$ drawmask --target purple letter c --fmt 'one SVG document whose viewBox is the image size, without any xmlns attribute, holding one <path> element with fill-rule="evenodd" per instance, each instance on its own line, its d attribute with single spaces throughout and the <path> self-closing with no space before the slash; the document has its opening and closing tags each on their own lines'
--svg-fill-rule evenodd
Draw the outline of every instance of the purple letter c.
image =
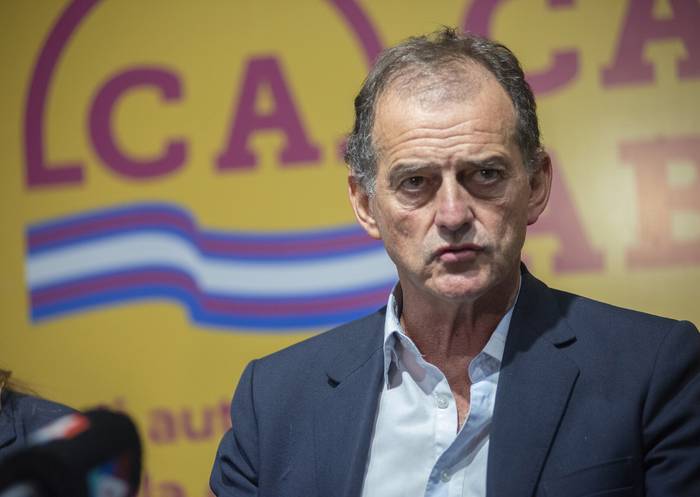
<svg viewBox="0 0 700 497">
<path fill-rule="evenodd" d="M 119 174 L 134 178 L 144 178 L 160 176 L 172 172 L 184 164 L 187 147 L 183 141 L 170 141 L 161 156 L 148 160 L 136 160 L 124 154 L 115 143 L 111 122 L 114 106 L 124 93 L 135 87 L 146 86 L 156 87 L 165 101 L 171 101 L 181 98 L 181 85 L 176 75 L 163 69 L 144 67 L 124 71 L 111 79 L 98 91 L 91 108 L 89 118 L 89 131 L 94 148 L 106 165 Z"/>
</svg>

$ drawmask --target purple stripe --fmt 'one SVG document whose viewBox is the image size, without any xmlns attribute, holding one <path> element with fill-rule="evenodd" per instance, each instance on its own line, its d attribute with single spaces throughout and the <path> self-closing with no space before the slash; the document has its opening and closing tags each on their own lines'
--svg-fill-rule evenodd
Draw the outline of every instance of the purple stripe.
<svg viewBox="0 0 700 497">
<path fill-rule="evenodd" d="M 104 217 L 86 219 L 76 223 L 62 223 L 55 227 L 48 226 L 28 233 L 28 244 L 31 251 L 45 246 L 78 239 L 139 229 L 168 227 L 183 233 L 204 252 L 216 255 L 273 255 L 280 256 L 310 253 L 320 253 L 374 246 L 378 243 L 358 229 L 356 233 L 319 232 L 317 238 L 306 239 L 303 232 L 294 239 L 291 234 L 287 239 L 275 234 L 268 235 L 270 240 L 255 239 L 251 240 L 227 238 L 225 234 L 220 235 L 201 233 L 186 215 L 168 211 L 136 210 L 138 211 L 120 212 Z"/>
<path fill-rule="evenodd" d="M 271 241 L 264 243 L 246 243 L 244 246 L 241 242 L 226 240 L 205 239 L 197 243 L 205 252 L 219 255 L 228 254 L 255 255 L 275 255 L 279 256 L 292 255 L 303 253 L 322 253 L 366 247 L 370 247 L 378 243 L 363 233 L 343 235 L 332 239 L 321 239 L 310 241 L 291 240 L 287 241 Z"/>
<path fill-rule="evenodd" d="M 186 291 L 200 304 L 202 309 L 212 312 L 241 315 L 273 315 L 277 316 L 322 313 L 331 311 L 338 312 L 375 305 L 386 299 L 390 286 L 379 288 L 373 288 L 361 293 L 333 295 L 329 297 L 321 297 L 252 299 L 209 295 L 202 292 L 190 276 L 175 271 L 151 269 L 137 272 L 110 274 L 59 285 L 31 292 L 31 304 L 33 308 L 65 302 L 98 293 L 157 285 L 177 288 Z"/>
<path fill-rule="evenodd" d="M 162 225 L 170 226 L 189 234 L 194 234 L 195 230 L 192 221 L 185 216 L 165 211 L 159 211 L 155 212 L 149 211 L 139 211 L 119 212 L 102 217 L 85 219 L 76 223 L 66 224 L 62 223 L 55 227 L 48 226 L 37 231 L 31 231 L 28 235 L 29 246 L 33 249 L 46 245 L 83 237 L 142 227 L 150 227 Z"/>
</svg>

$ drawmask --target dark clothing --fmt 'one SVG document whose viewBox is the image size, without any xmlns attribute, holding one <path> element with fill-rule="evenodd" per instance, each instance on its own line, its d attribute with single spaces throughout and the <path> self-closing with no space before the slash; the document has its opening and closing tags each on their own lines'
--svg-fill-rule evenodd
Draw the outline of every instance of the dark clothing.
<svg viewBox="0 0 700 497">
<path fill-rule="evenodd" d="M 2 394 L 0 413 L 0 461 L 10 454 L 23 447 L 27 444 L 27 436 L 31 433 L 63 415 L 71 413 L 76 411 L 66 406 L 29 395 L 21 394 L 3 389 Z"/>
<path fill-rule="evenodd" d="M 488 497 L 570 497 L 599 496 L 700 497 L 700 335 L 691 323 L 671 320 L 616 307 L 552 289 L 525 272 L 505 347 L 492 422 L 487 475 Z M 232 401 L 232 427 L 219 445 L 210 484 L 219 497 L 345 497 L 360 496 L 383 377 L 383 342 L 384 310 L 320 335 L 247 365 Z M 401 478 L 401 467 L 387 478 Z"/>
</svg>

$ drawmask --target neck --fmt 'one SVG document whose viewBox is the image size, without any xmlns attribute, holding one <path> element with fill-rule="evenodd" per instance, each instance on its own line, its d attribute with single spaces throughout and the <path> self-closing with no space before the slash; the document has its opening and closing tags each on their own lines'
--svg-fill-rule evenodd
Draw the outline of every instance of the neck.
<svg viewBox="0 0 700 497">
<path fill-rule="evenodd" d="M 439 362 L 456 356 L 472 358 L 482 350 L 500 321 L 512 305 L 516 297 L 520 280 L 519 267 L 515 272 L 494 288 L 485 294 L 473 300 L 455 301 L 420 295 L 410 287 L 402 288 L 403 296 L 403 304 L 401 316 L 401 322 L 405 332 L 416 344 L 422 354 Z"/>
</svg>

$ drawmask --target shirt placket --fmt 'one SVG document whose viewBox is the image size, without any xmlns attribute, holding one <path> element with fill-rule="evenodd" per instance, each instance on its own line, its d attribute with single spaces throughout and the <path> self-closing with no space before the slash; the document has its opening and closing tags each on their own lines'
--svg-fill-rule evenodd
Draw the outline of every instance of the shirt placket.
<svg viewBox="0 0 700 497">
<path fill-rule="evenodd" d="M 469 373 L 472 384 L 470 390 L 470 410 L 460 431 L 455 435 L 457 427 L 457 419 L 456 404 L 446 379 L 440 382 L 434 393 L 436 409 L 436 449 L 439 449 L 436 463 L 431 472 L 426 488 L 425 497 L 463 497 L 465 471 L 454 471 L 455 467 L 466 451 L 473 450 L 473 445 L 481 435 L 481 431 L 488 422 L 491 401 L 489 375 L 489 365 L 484 354 L 479 354 L 473 361 Z"/>
<path fill-rule="evenodd" d="M 426 488 L 425 497 L 458 497 L 458 483 L 450 470 L 449 465 L 441 464 L 440 461 L 444 461 L 443 454 L 453 443 L 457 434 L 457 412 L 456 403 L 448 382 L 440 370 L 431 365 L 426 365 L 431 374 L 436 375 L 440 378 L 432 392 L 432 398 L 434 417 L 434 458 L 437 462 L 433 467 Z"/>
<path fill-rule="evenodd" d="M 437 385 L 432 394 L 433 407 L 435 415 L 435 426 L 434 430 L 435 436 L 435 460 L 449 447 L 454 440 L 457 430 L 457 421 L 456 404 L 447 380 L 441 374 L 442 378 Z"/>
</svg>

